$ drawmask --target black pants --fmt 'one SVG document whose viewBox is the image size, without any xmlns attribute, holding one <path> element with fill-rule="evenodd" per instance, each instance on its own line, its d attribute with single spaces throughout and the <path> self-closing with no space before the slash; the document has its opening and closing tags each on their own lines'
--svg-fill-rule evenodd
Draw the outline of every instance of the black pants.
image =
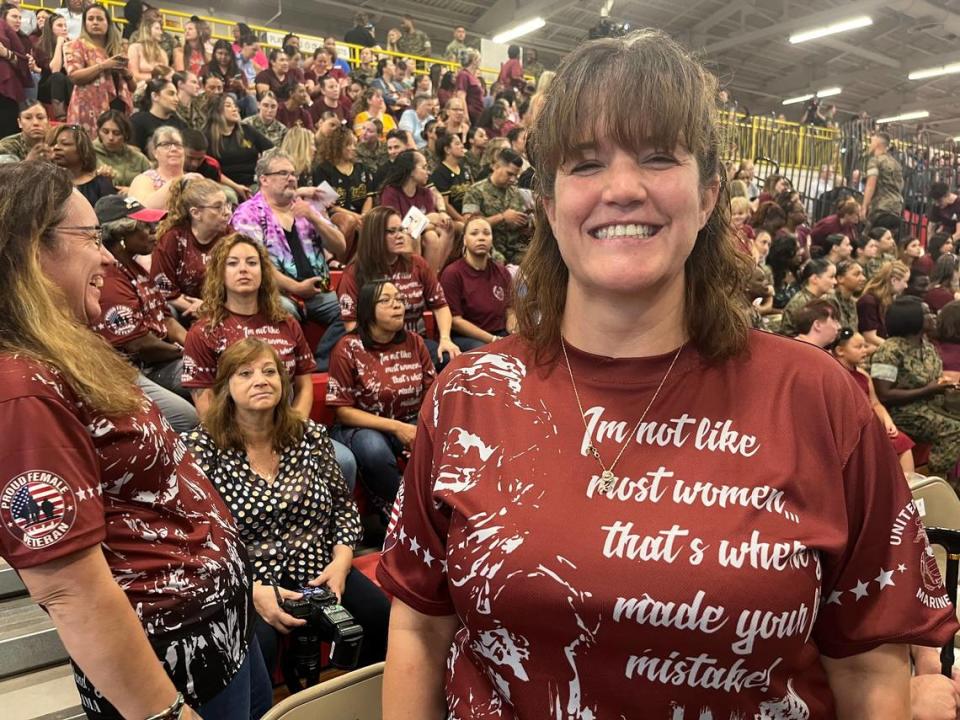
<svg viewBox="0 0 960 720">
<path fill-rule="evenodd" d="M 390 606 L 389 600 L 382 590 L 363 574 L 356 569 L 352 569 L 346 580 L 342 601 L 343 607 L 351 613 L 358 624 L 363 628 L 364 633 L 358 668 L 385 660 Z M 276 665 L 281 634 L 258 616 L 255 623 L 255 633 L 260 645 L 268 671 L 272 674 Z"/>
</svg>

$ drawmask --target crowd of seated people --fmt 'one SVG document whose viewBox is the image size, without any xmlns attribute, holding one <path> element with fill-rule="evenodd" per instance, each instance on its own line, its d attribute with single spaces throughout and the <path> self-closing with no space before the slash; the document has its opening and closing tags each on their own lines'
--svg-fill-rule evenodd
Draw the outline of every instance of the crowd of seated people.
<svg viewBox="0 0 960 720">
<path fill-rule="evenodd" d="M 384 659 L 388 598 L 350 563 L 363 531 L 354 497 L 367 498 L 385 523 L 401 483 L 402 468 L 416 437 L 416 416 L 440 369 L 459 353 L 475 351 L 515 332 L 514 296 L 523 286 L 517 271 L 536 224 L 526 134 L 538 101 L 524 74 L 549 82 L 550 74 L 512 45 L 497 81 L 489 85 L 479 72 L 480 56 L 458 28 L 446 51 L 461 69 L 428 73 L 421 61 L 384 57 L 364 21 L 345 38 L 365 45 L 356 65 L 338 57 L 334 38 L 312 53 L 301 53 L 296 34 L 266 53 L 255 35 L 241 24 L 234 43 L 212 40 L 209 25 L 196 18 L 185 24 L 182 43 L 176 42 L 153 11 L 135 28 L 120 29 L 104 6 L 69 1 L 65 14 L 49 17 L 31 42 L 38 50 L 21 69 L 24 94 L 0 105 L 0 163 L 30 168 L 40 161 L 52 163 L 93 208 L 105 251 L 99 317 L 87 324 L 114 348 L 111 361 L 160 408 L 150 420 L 179 430 L 217 495 L 215 511 L 229 510 L 251 561 L 256 642 L 271 669 L 282 652 L 281 637 L 302 624 L 279 606 L 305 586 L 326 585 L 339 596 L 366 631 L 362 665 Z M 749 168 L 731 201 L 732 220 L 755 264 L 746 295 L 757 328 L 779 332 L 831 351 L 870 399 L 906 474 L 915 473 L 914 442 L 930 446 L 928 469 L 959 486 L 960 420 L 943 400 L 957 389 L 946 373 L 960 370 L 960 265 L 954 252 L 958 196 L 935 183 L 930 195 L 941 214 L 938 230 L 923 241 L 871 220 L 857 201 L 844 198 L 831 214 L 810 227 L 806 206 L 784 176 L 768 177 L 761 190 Z M 383 45 L 419 58 L 430 56 L 429 39 L 408 20 Z M 26 97 L 33 62 L 43 68 L 37 100 Z M 329 428 L 311 416 L 319 403 L 334 410 Z M 170 434 L 169 456 L 182 451 Z"/>
<path fill-rule="evenodd" d="M 765 286 L 759 282 L 747 292 L 756 326 L 831 350 L 868 395 L 890 435 L 905 472 L 915 472 L 912 456 L 906 457 L 914 441 L 928 446 L 927 472 L 944 477 L 960 489 L 960 449 L 955 398 L 960 390 L 957 376 L 943 364 L 946 358 L 953 362 L 954 324 L 950 319 L 960 295 L 960 261 L 954 253 L 955 222 L 952 207 L 956 197 L 944 183 L 934 183 L 929 192 L 935 212 L 923 238 L 911 235 L 906 224 L 893 221 L 887 209 L 870 218 L 855 199 L 841 198 L 835 210 L 809 230 L 801 201 L 781 177 L 769 188 L 774 194 L 754 211 L 744 206 L 742 196 L 730 200 L 736 224 L 752 226 L 756 234 L 767 232 L 774 238 L 769 245 L 751 240 L 751 255 L 768 280 Z M 886 140 L 880 132 L 871 144 L 881 164 L 893 161 L 884 152 Z"/>
</svg>

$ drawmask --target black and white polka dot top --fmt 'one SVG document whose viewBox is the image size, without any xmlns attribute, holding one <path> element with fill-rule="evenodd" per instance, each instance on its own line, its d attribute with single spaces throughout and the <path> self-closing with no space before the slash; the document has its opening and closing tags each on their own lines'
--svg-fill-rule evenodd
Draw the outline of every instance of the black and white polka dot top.
<svg viewBox="0 0 960 720">
<path fill-rule="evenodd" d="M 302 585 L 319 575 L 332 558 L 334 546 L 340 544 L 354 547 L 361 537 L 362 529 L 357 508 L 350 495 L 336 460 L 333 447 L 324 427 L 308 420 L 303 437 L 297 446 L 285 448 L 280 458 L 278 476 L 269 484 L 252 469 L 244 451 L 218 448 L 202 426 L 183 435 L 199 464 L 217 488 L 233 514 L 248 552 L 255 581 Z"/>
</svg>

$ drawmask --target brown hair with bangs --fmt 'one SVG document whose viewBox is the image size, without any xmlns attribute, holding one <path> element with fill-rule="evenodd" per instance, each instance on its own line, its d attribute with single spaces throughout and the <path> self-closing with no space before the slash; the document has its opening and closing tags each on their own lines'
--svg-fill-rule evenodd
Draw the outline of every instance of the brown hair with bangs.
<svg viewBox="0 0 960 720">
<path fill-rule="evenodd" d="M 669 149 L 682 146 L 696 158 L 702 188 L 719 178 L 721 187 L 717 203 L 685 263 L 685 333 L 701 355 L 712 362 L 731 358 L 746 350 L 749 328 L 741 299 L 752 261 L 738 249 L 730 218 L 730 204 L 719 154 L 719 137 L 715 103 L 717 79 L 675 41 L 657 30 L 642 30 L 623 38 L 595 40 L 580 46 L 564 59 L 538 113 L 527 145 L 535 171 L 539 197 L 553 197 L 557 170 L 585 139 L 604 137 L 623 148 L 647 146 Z M 536 203 L 537 226 L 520 270 L 529 291 L 517 303 L 519 333 L 533 344 L 539 361 L 556 359 L 569 276 L 542 202 Z"/>
<path fill-rule="evenodd" d="M 256 250 L 260 261 L 261 273 L 261 280 L 258 292 L 258 313 L 273 322 L 281 322 L 290 314 L 283 309 L 273 270 L 273 266 L 265 247 L 255 240 L 239 233 L 233 233 L 222 238 L 218 241 L 212 253 L 206 269 L 200 315 L 206 318 L 211 329 L 221 324 L 227 316 L 225 305 L 227 298 L 225 279 L 226 262 L 231 250 L 239 244 L 247 244 Z"/>
<path fill-rule="evenodd" d="M 292 408 L 293 387 L 289 376 L 275 349 L 265 342 L 255 338 L 246 338 L 229 346 L 219 359 L 210 408 L 204 418 L 203 425 L 217 446 L 223 449 L 243 450 L 245 446 L 244 437 L 236 421 L 236 405 L 230 393 L 229 386 L 230 379 L 245 365 L 263 358 L 270 358 L 276 366 L 281 379 L 281 396 L 273 414 L 272 447 L 279 452 L 300 442 L 304 434 L 305 422 Z"/>
</svg>

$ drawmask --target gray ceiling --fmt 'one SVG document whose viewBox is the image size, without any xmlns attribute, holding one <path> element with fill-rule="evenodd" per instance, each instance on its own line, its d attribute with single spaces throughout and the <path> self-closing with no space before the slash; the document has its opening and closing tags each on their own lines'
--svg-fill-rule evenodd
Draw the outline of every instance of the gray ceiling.
<svg viewBox="0 0 960 720">
<path fill-rule="evenodd" d="M 737 99 L 754 113 L 784 110 L 789 119 L 799 119 L 800 105 L 781 108 L 780 99 L 839 85 L 844 93 L 831 99 L 843 114 L 865 110 L 877 116 L 919 109 L 930 110 L 930 129 L 949 135 L 960 135 L 960 106 L 954 98 L 960 88 L 960 74 L 917 82 L 907 80 L 908 71 L 960 61 L 960 0 L 803 0 L 615 0 L 610 14 L 611 20 L 661 28 L 701 53 Z M 586 38 L 587 30 L 598 23 L 603 0 L 371 0 L 356 3 L 343 0 L 209 0 L 213 14 L 262 22 L 274 14 L 281 1 L 283 13 L 272 25 L 306 32 L 342 34 L 352 23 L 353 14 L 362 7 L 376 17 L 378 39 L 407 12 L 433 40 L 435 55 L 449 42 L 451 27 L 462 23 L 471 36 L 491 34 L 538 14 L 545 17 L 548 25 L 518 42 L 538 49 L 547 67 Z M 874 18 L 873 26 L 793 46 L 786 39 L 793 32 L 809 29 L 864 13 Z"/>
</svg>

